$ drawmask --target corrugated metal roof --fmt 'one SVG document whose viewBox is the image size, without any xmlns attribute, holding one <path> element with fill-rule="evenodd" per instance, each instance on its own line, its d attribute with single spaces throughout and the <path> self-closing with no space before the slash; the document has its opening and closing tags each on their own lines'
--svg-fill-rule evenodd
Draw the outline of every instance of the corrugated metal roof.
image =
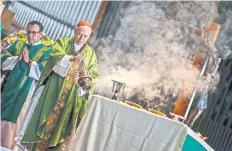
<svg viewBox="0 0 232 151">
<path fill-rule="evenodd" d="M 25 28 L 26 28 L 27 23 L 33 20 L 36 20 L 41 22 L 44 26 L 44 32 L 48 34 L 53 40 L 55 40 L 60 37 L 65 36 L 69 36 L 73 34 L 73 31 L 76 24 L 78 22 L 81 20 L 86 20 L 93 24 L 96 16 L 101 5 L 102 1 L 16 1 L 10 3 L 8 8 L 13 12 L 16 13 L 15 21 L 20 24 Z"/>
<path fill-rule="evenodd" d="M 120 11 L 131 3 L 130 1 L 111 1 L 109 2 L 104 15 L 102 20 L 100 28 L 97 34 L 97 38 L 99 38 L 106 37 L 110 35 L 114 35 L 120 25 L 120 18 L 121 16 Z"/>
</svg>

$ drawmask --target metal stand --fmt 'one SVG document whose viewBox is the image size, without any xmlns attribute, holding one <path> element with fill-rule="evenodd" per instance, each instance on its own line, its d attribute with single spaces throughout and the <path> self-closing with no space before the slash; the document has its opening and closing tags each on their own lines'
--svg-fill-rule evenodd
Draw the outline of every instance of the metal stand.
<svg viewBox="0 0 232 151">
<path fill-rule="evenodd" d="M 186 111 L 184 115 L 184 119 L 186 120 L 190 110 L 192 104 L 195 97 L 196 91 L 198 89 L 195 88 L 193 92 L 189 103 Z M 201 78 L 205 71 L 209 61 L 209 58 L 207 58 L 205 62 L 201 71 L 200 78 Z"/>
</svg>

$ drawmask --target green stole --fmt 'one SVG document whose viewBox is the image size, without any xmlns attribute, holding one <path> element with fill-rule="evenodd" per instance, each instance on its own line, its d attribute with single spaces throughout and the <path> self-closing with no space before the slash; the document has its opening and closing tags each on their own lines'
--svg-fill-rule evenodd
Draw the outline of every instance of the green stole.
<svg viewBox="0 0 232 151">
<path fill-rule="evenodd" d="M 1 97 L 1 119 L 16 123 L 19 115 L 29 92 L 32 83 L 34 79 L 28 76 L 30 69 L 29 65 L 22 60 L 19 60 L 12 71 L 9 71 L 9 73 L 6 77 L 6 80 L 4 81 L 4 85 Z M 39 44 L 35 46 L 32 45 L 32 46 L 28 44 L 23 41 L 17 41 L 9 47 L 5 53 L 1 60 L 2 64 L 8 57 L 14 56 L 18 56 L 22 51 L 25 46 L 29 48 L 29 58 L 33 61 L 37 62 L 39 65 L 40 70 L 42 70 L 45 64 L 47 59 L 48 59 L 49 53 L 44 53 L 49 49 L 42 44 Z"/>
<path fill-rule="evenodd" d="M 85 96 L 78 96 L 79 86 L 74 82 L 77 77 L 79 65 L 74 63 L 69 70 L 68 75 L 64 78 L 53 72 L 52 70 L 56 63 L 60 60 L 66 55 L 78 55 L 73 53 L 73 38 L 59 38 L 56 42 L 52 47 L 53 51 L 46 66 L 42 75 L 39 82 L 39 86 L 45 85 L 44 89 L 41 95 L 40 99 L 24 136 L 22 142 L 28 149 L 33 148 L 36 150 L 56 150 L 59 145 L 69 137 L 72 130 L 77 128 L 78 124 L 77 120 L 82 118 L 85 112 L 87 106 L 87 102 L 88 98 Z M 93 50 L 87 45 L 85 45 L 81 52 L 84 56 L 84 64 L 87 69 L 95 82 L 98 75 L 97 64 L 97 59 L 95 54 Z M 52 149 L 50 148 L 47 147 L 52 147 Z"/>
</svg>

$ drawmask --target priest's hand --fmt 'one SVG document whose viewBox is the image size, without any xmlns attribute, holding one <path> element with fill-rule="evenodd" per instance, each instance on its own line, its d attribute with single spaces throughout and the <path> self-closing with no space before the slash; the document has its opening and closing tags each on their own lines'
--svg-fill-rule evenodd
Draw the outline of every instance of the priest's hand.
<svg viewBox="0 0 232 151">
<path fill-rule="evenodd" d="M 82 61 L 84 58 L 85 57 L 81 54 L 77 54 L 79 55 L 74 56 L 73 55 L 70 59 L 71 62 L 79 61 Z"/>
<path fill-rule="evenodd" d="M 77 60 L 82 61 L 84 58 L 85 57 L 81 54 L 78 54 L 76 57 Z"/>
<path fill-rule="evenodd" d="M 28 51 L 27 47 L 24 47 L 24 49 L 22 53 L 23 60 L 27 63 L 31 62 L 30 61 L 29 55 L 29 51 Z"/>
</svg>

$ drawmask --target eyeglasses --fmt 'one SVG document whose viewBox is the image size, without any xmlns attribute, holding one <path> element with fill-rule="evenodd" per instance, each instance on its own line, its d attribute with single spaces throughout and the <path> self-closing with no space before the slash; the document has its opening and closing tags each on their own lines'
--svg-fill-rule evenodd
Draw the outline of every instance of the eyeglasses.
<svg viewBox="0 0 232 151">
<path fill-rule="evenodd" d="M 37 33 L 41 33 L 38 31 L 39 32 L 27 30 L 27 34 L 31 34 L 35 35 Z"/>
</svg>

